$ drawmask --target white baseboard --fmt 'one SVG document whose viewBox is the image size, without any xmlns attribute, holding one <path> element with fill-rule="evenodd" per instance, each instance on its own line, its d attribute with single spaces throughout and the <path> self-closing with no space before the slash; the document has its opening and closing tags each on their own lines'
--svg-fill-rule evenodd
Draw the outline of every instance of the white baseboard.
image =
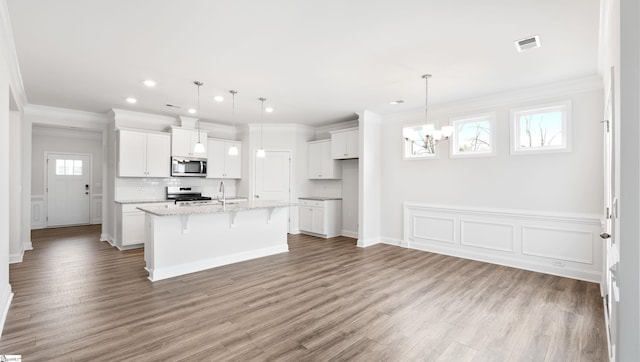
<svg viewBox="0 0 640 362">
<path fill-rule="evenodd" d="M 277 254 L 281 253 L 288 252 L 288 245 L 278 245 L 276 246 L 219 257 L 211 258 L 204 260 L 182 264 L 170 267 L 161 268 L 147 269 L 149 273 L 148 279 L 152 281 L 157 281 L 182 275 L 201 271 L 225 265 Z"/>
<path fill-rule="evenodd" d="M 24 251 L 25 250 L 22 250 L 18 253 L 13 253 L 9 255 L 9 264 L 20 263 L 23 261 Z"/>
<path fill-rule="evenodd" d="M 2 310 L 2 314 L 0 317 L 0 336 L 1 336 L 8 314 L 9 309 L 14 295 L 12 292 L 10 283 L 4 286 L 3 291 L 0 295 L 0 310 Z"/>
<path fill-rule="evenodd" d="M 598 215 L 544 213 L 538 211 L 502 210 L 454 207 L 404 202 L 404 240 L 384 239 L 388 244 L 502 265 L 560 276 L 600 283 L 602 271 L 602 250 L 599 236 L 602 226 Z"/>
<path fill-rule="evenodd" d="M 142 244 L 133 244 L 124 246 L 120 246 L 116 245 L 116 248 L 121 251 L 128 250 L 143 248 L 144 247 L 144 243 L 140 243 Z"/>
<path fill-rule="evenodd" d="M 379 238 L 371 238 L 373 239 L 368 239 L 366 240 L 362 239 L 358 239 L 357 242 L 357 246 L 360 247 L 367 247 L 379 244 L 381 243 L 381 239 Z"/>
<path fill-rule="evenodd" d="M 32 250 L 33 250 L 33 245 L 31 241 L 26 241 L 28 242 L 23 242 L 23 250 L 27 251 Z"/>
<path fill-rule="evenodd" d="M 341 235 L 346 237 L 355 238 L 357 239 L 358 237 L 358 232 L 356 231 L 344 230 L 344 228 L 341 232 Z"/>
<path fill-rule="evenodd" d="M 100 241 L 103 241 L 108 243 L 112 246 L 116 246 L 115 245 L 113 238 L 108 234 L 104 234 L 103 232 L 100 237 Z"/>
<path fill-rule="evenodd" d="M 388 237 L 381 237 L 381 243 L 383 244 L 395 246 L 407 247 L 406 243 L 404 243 L 401 239 L 397 239 Z"/>
</svg>

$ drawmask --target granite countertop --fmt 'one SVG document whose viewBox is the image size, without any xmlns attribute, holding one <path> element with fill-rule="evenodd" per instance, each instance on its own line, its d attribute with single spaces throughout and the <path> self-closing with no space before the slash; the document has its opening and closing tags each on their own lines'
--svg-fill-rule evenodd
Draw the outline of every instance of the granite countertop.
<svg viewBox="0 0 640 362">
<path fill-rule="evenodd" d="M 139 210 L 158 216 L 186 215 L 199 214 L 225 213 L 260 209 L 281 208 L 295 206 L 298 204 L 278 201 L 250 201 L 231 204 L 227 204 L 224 209 L 221 204 L 207 204 L 183 206 L 177 205 L 150 206 L 138 207 Z"/>
<path fill-rule="evenodd" d="M 342 198 L 340 197 L 329 197 L 315 196 L 311 196 L 309 197 L 299 197 L 299 199 L 310 200 L 322 201 L 335 200 L 342 200 Z"/>
<path fill-rule="evenodd" d="M 134 204 L 153 203 L 173 202 L 173 200 L 161 199 L 149 199 L 145 200 L 115 200 L 115 203 L 120 204 Z"/>
</svg>

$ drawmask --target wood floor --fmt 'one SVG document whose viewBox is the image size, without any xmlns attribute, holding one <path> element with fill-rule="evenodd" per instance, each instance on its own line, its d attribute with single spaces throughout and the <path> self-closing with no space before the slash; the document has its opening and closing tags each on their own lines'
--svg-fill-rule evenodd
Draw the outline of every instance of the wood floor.
<svg viewBox="0 0 640 362">
<path fill-rule="evenodd" d="M 596 284 L 385 245 L 357 249 L 354 239 L 340 237 L 327 240 L 301 235 L 289 236 L 290 252 L 153 283 L 146 279 L 142 250 L 120 251 L 99 240 L 99 226 L 33 231 L 34 250 L 25 254 L 23 263 L 10 265 L 10 281 L 15 294 L 0 343 L 0 354 L 21 354 L 24 361 L 215 361 L 238 360 L 327 361 L 331 360 L 392 361 L 607 361 L 602 304 Z"/>
</svg>

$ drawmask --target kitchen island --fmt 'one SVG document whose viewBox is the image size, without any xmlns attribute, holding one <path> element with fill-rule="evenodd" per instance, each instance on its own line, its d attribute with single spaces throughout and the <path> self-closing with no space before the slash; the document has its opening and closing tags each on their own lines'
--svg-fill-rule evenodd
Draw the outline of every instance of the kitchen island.
<svg viewBox="0 0 640 362">
<path fill-rule="evenodd" d="M 144 257 L 150 281 L 156 281 L 242 261 L 280 253 L 287 252 L 288 208 L 296 205 L 287 202 L 269 201 L 253 201 L 226 205 L 210 205 L 184 206 L 170 205 L 137 207 L 145 213 L 145 228 Z"/>
</svg>

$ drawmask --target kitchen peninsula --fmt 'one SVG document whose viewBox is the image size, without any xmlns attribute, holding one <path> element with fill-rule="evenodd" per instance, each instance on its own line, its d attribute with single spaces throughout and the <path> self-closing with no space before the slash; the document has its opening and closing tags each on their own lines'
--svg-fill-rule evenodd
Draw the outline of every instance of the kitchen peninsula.
<svg viewBox="0 0 640 362">
<path fill-rule="evenodd" d="M 234 263 L 288 251 L 287 237 L 288 227 L 288 207 L 296 205 L 287 202 L 271 201 L 251 201 L 225 205 L 220 204 L 183 206 L 176 205 L 144 206 L 137 208 L 145 212 L 145 233 L 144 256 L 150 281 L 156 281 Z"/>
</svg>

